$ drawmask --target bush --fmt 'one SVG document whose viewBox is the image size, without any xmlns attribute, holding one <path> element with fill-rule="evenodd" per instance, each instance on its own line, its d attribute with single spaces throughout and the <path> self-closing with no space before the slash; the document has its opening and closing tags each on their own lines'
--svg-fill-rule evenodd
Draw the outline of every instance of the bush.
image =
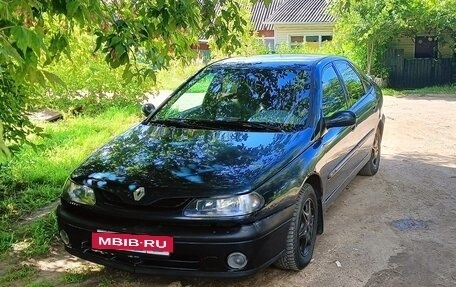
<svg viewBox="0 0 456 287">
<path fill-rule="evenodd" d="M 137 81 L 126 82 L 123 77 L 123 73 L 121 69 L 113 69 L 108 66 L 101 54 L 94 53 L 95 45 L 95 38 L 87 33 L 80 31 L 74 33 L 70 41 L 72 49 L 71 59 L 62 57 L 60 60 L 48 67 L 49 71 L 57 75 L 66 85 L 55 85 L 50 89 L 41 91 L 40 100 L 37 106 L 54 108 L 69 113 L 78 114 L 82 113 L 92 115 L 98 114 L 100 110 L 110 107 L 122 107 L 128 105 L 140 103 L 144 98 L 144 94 L 150 91 L 154 88 L 155 84 L 152 79 L 147 79 L 143 81 Z"/>
<path fill-rule="evenodd" d="M 33 125 L 27 117 L 27 112 L 30 106 L 26 103 L 30 101 L 28 94 L 24 86 L 16 86 L 8 73 L 0 68 L 0 151 L 0 165 L 6 154 L 9 157 L 10 150 L 14 152 L 24 143 L 32 144 L 28 136 L 32 134 L 41 134 L 42 129 Z M 2 139 L 3 138 L 7 140 L 5 143 Z M 5 147 L 9 145 L 9 150 Z"/>
</svg>

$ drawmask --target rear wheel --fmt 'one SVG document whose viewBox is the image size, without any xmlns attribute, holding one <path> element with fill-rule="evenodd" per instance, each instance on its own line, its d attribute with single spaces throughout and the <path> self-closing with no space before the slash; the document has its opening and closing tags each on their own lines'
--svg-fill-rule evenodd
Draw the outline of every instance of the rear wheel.
<svg viewBox="0 0 456 287">
<path fill-rule="evenodd" d="M 287 238 L 285 251 L 275 264 L 279 268 L 299 271 L 309 264 L 312 258 L 316 238 L 318 222 L 318 204 L 314 189 L 311 185 L 306 183 L 303 187 L 298 197 L 295 207 Z"/>
<path fill-rule="evenodd" d="M 380 163 L 381 151 L 381 144 L 382 134 L 380 128 L 377 128 L 376 134 L 374 140 L 374 141 L 371 152 L 371 156 L 369 160 L 365 165 L 359 172 L 359 175 L 368 176 L 372 176 L 376 174 L 379 168 Z"/>
</svg>

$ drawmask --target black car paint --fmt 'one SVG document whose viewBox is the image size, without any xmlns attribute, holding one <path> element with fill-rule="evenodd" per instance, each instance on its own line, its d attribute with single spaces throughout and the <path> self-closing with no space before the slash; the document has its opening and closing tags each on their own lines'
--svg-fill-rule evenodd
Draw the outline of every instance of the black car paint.
<svg viewBox="0 0 456 287">
<path fill-rule="evenodd" d="M 313 132 L 309 128 L 295 133 L 268 132 L 226 131 L 178 128 L 156 125 L 139 124 L 98 150 L 85 162 L 72 173 L 72 180 L 85 183 L 110 192 L 117 192 L 125 202 L 136 203 L 130 194 L 140 186 L 145 186 L 147 197 L 138 204 L 147 205 L 150 199 L 177 197 L 206 197 L 233 194 L 240 194 L 256 189 L 303 151 L 302 142 L 309 142 Z"/>
<path fill-rule="evenodd" d="M 166 259 L 148 256 L 156 261 L 152 268 L 140 269 L 141 264 L 133 262 L 115 262 L 91 253 L 88 243 L 80 235 L 101 229 L 122 232 L 170 235 L 176 238 L 177 253 L 170 256 L 170 261 L 180 254 L 194 254 L 207 247 L 201 256 L 201 261 L 196 269 L 187 270 L 172 266 L 176 273 L 207 276 L 239 276 L 248 275 L 270 264 L 280 255 L 291 215 L 291 208 L 303 183 L 307 181 L 313 183 L 321 207 L 326 208 L 344 188 L 368 160 L 376 129 L 383 128 L 382 102 L 380 90 L 372 82 L 366 94 L 350 109 L 357 117 L 357 126 L 326 129 L 320 109 L 322 95 L 320 78 L 323 67 L 335 61 L 345 61 L 338 57 L 323 57 L 302 61 L 311 66 L 313 75 L 314 104 L 311 108 L 306 127 L 302 130 L 279 132 L 266 132 L 239 130 L 191 129 L 149 124 L 147 120 L 134 127 L 107 144 L 87 159 L 70 177 L 75 182 L 93 187 L 97 192 L 97 207 L 79 206 L 64 201 L 58 210 L 59 227 L 71 230 L 72 245 L 65 247 L 69 252 L 86 259 L 132 271 L 166 274 Z M 253 214 L 236 218 L 224 218 L 197 220 L 183 216 L 181 208 L 148 210 L 148 205 L 161 199 L 174 198 L 192 198 L 241 194 L 254 191 L 264 196 L 266 204 L 261 210 Z M 243 271 L 231 271 L 223 261 L 231 250 L 230 246 L 240 248 L 249 255 L 256 254 Z M 139 186 L 146 187 L 146 197 L 139 204 L 132 199 L 132 192 Z M 101 196 L 102 192 L 111 193 L 118 197 L 118 204 L 107 203 Z M 276 59 L 273 63 L 263 62 L 255 65 L 264 66 L 283 65 Z M 136 254 L 132 257 L 142 262 L 147 259 Z M 252 247 L 242 247 L 245 242 L 256 242 Z M 320 221 L 319 232 L 323 232 L 323 222 Z M 204 264 L 205 258 L 213 258 Z M 222 62 L 213 65 L 228 65 Z"/>
</svg>

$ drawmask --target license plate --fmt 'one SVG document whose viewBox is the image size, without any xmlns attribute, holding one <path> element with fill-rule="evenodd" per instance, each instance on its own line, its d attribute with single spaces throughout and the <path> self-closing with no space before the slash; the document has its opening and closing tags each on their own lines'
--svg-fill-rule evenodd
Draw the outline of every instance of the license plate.
<svg viewBox="0 0 456 287">
<path fill-rule="evenodd" d="M 156 236 L 146 235 L 128 234 L 108 232 L 92 232 L 92 248 L 99 250 L 114 250 L 127 251 L 150 254 L 163 255 L 168 255 L 173 252 L 173 237 L 167 236 Z"/>
</svg>

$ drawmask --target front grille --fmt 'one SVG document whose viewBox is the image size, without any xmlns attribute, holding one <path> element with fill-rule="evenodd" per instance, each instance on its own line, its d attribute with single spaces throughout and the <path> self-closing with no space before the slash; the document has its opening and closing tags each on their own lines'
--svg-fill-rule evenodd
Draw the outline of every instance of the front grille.
<svg viewBox="0 0 456 287">
<path fill-rule="evenodd" d="M 142 267 L 154 269 L 170 269 L 195 271 L 200 269 L 200 259 L 194 256 L 178 255 L 172 254 L 168 256 L 151 255 L 138 253 L 118 251 L 114 252 L 96 250 L 89 248 L 84 248 L 84 245 L 87 245 L 87 241 L 82 244 L 82 250 L 84 254 L 89 255 L 93 257 L 97 257 L 101 259 L 128 265 L 135 266 L 141 265 Z"/>
<path fill-rule="evenodd" d="M 105 205 L 109 205 L 124 208 L 139 210 L 145 209 L 150 210 L 151 208 L 155 209 L 170 210 L 180 209 L 190 202 L 191 198 L 168 198 L 158 199 L 149 203 L 145 204 L 135 204 L 126 202 L 122 200 L 119 196 L 114 193 L 110 192 L 105 192 L 101 191 L 103 192 L 99 192 L 99 199 L 101 199 L 101 203 Z"/>
</svg>

